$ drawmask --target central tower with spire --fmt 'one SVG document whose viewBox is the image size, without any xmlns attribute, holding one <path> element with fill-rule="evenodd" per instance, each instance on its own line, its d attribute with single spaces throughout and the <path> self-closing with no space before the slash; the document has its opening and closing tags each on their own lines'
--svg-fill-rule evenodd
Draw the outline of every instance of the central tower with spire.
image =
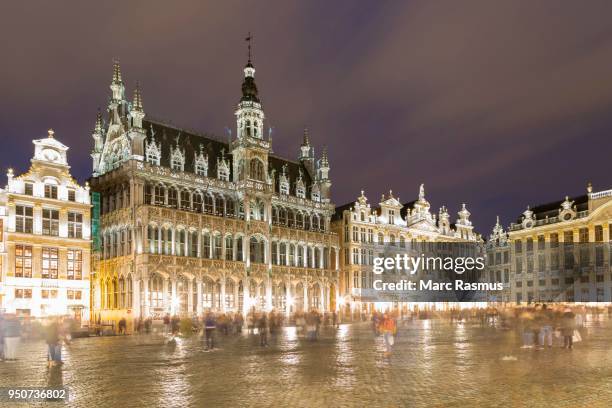
<svg viewBox="0 0 612 408">
<path fill-rule="evenodd" d="M 263 133 L 265 116 L 255 81 L 255 69 L 252 62 L 251 47 L 252 35 L 247 36 L 248 48 L 248 59 L 244 69 L 244 77 L 241 88 L 241 97 L 235 111 L 236 123 L 236 139 L 232 141 L 232 150 L 234 171 L 233 176 L 233 181 L 240 181 L 248 179 L 262 183 L 269 184 L 268 169 L 268 157 L 271 146 L 270 140 L 264 140 Z"/>
</svg>

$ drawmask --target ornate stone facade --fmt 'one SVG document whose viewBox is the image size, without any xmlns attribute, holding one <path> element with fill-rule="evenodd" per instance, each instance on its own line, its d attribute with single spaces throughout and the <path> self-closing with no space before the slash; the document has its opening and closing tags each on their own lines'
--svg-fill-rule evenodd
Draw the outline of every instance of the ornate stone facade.
<svg viewBox="0 0 612 408">
<path fill-rule="evenodd" d="M 458 218 L 454 225 L 450 223 L 450 216 L 446 207 L 442 206 L 437 216 L 430 212 L 430 203 L 426 200 L 424 185 L 420 185 L 418 199 L 404 203 L 390 191 L 387 196 L 383 195 L 377 207 L 371 207 L 363 191 L 354 203 L 349 203 L 337 208 L 332 223 L 332 230 L 341 237 L 341 247 L 340 306 L 346 312 L 365 311 L 369 312 L 380 299 L 372 286 L 374 278 L 372 267 L 374 257 L 381 256 L 383 251 L 394 250 L 398 253 L 407 253 L 411 245 L 429 242 L 471 243 L 481 245 L 481 237 L 473 231 L 469 212 L 464 203 L 458 214 Z"/>
<path fill-rule="evenodd" d="M 519 302 L 559 301 L 580 302 L 610 302 L 612 298 L 612 275 L 611 271 L 612 259 L 610 245 L 612 241 L 612 189 L 594 193 L 589 183 L 586 194 L 526 209 L 521 216 L 510 226 L 509 235 L 511 251 L 511 300 Z"/>
<path fill-rule="evenodd" d="M 264 113 L 254 79 L 255 70 L 250 60 L 245 68 L 241 99 L 236 108 L 236 137 L 227 142 L 152 120 L 145 120 L 140 90 L 136 89 L 132 104 L 126 101 L 119 67 L 116 63 L 111 88 L 113 94 L 108 109 L 109 123 L 105 126 L 99 117 L 94 130 L 92 190 L 101 196 L 100 239 L 94 286 L 94 310 L 100 320 L 116 320 L 123 316 L 158 316 L 168 313 L 186 315 L 200 314 L 207 309 L 221 311 L 278 310 L 286 313 L 313 308 L 325 311 L 335 308 L 338 279 L 338 237 L 329 230 L 334 207 L 330 200 L 329 161 L 325 152 L 319 160 L 315 160 L 314 151 L 305 132 L 298 161 L 287 160 L 271 154 L 272 139 L 264 139 Z"/>
<path fill-rule="evenodd" d="M 67 159 L 67 147 L 55 139 L 53 130 L 49 130 L 47 138 L 34 140 L 35 152 L 28 172 L 18 176 L 9 168 L 7 189 L 0 191 L 0 253 L 4 259 L 0 264 L 0 308 L 7 312 L 38 317 L 57 315 L 70 315 L 79 320 L 89 320 L 90 290 L 90 194 L 88 186 L 80 186 L 71 176 Z"/>
</svg>

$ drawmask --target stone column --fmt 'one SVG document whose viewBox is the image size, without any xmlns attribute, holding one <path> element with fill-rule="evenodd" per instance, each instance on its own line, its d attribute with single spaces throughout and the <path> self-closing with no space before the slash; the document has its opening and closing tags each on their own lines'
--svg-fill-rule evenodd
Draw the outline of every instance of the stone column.
<svg viewBox="0 0 612 408">
<path fill-rule="evenodd" d="M 266 288 L 265 286 L 266 292 L 266 311 L 271 311 L 273 307 L 272 298 L 272 282 L 271 278 L 267 277 L 265 281 L 266 283 Z"/>
<path fill-rule="evenodd" d="M 226 279 L 224 276 L 221 280 L 220 291 L 220 298 L 221 310 L 222 312 L 226 312 L 226 300 L 225 291 L 226 283 Z"/>
<path fill-rule="evenodd" d="M 303 303 L 304 311 L 308 311 L 309 309 L 308 290 L 308 283 L 307 281 L 303 281 L 303 296 L 304 300 Z"/>
<path fill-rule="evenodd" d="M 177 285 L 177 281 L 174 279 L 171 280 L 172 288 L 170 303 L 172 314 L 177 314 L 178 310 L 176 310 L 176 305 L 175 307 L 174 301 L 177 297 L 177 291 L 176 293 Z"/>
<path fill-rule="evenodd" d="M 292 286 L 290 281 L 286 283 L 286 290 L 285 313 L 288 317 L 291 313 L 291 305 L 289 301 L 292 297 Z"/>
<path fill-rule="evenodd" d="M 188 295 L 187 304 L 188 314 L 191 315 L 193 314 L 193 281 L 191 278 L 188 282 Z"/>
<path fill-rule="evenodd" d="M 235 312 L 239 312 L 238 308 L 239 290 L 239 284 L 236 284 L 235 282 L 234 287 L 234 308 L 233 308 Z"/>
<path fill-rule="evenodd" d="M 203 308 L 202 289 L 202 280 L 197 278 L 196 282 L 197 288 L 196 287 L 197 297 L 197 303 L 196 308 L 198 316 L 201 316 L 203 312 Z"/>
<path fill-rule="evenodd" d="M 164 312 L 165 312 L 169 311 L 170 299 L 168 299 L 168 282 L 169 282 L 168 278 L 164 278 L 163 281 L 163 291 L 162 296 Z"/>
<path fill-rule="evenodd" d="M 149 294 L 148 283 L 148 279 L 143 279 L 144 302 L 144 304 L 142 305 L 143 309 L 143 317 L 149 317 L 150 313 Z"/>
<path fill-rule="evenodd" d="M 140 317 L 141 315 L 140 296 L 140 281 L 141 280 L 132 278 L 132 286 L 133 290 L 132 295 L 132 316 L 136 317 L 136 316 Z"/>
<path fill-rule="evenodd" d="M 325 286 L 324 285 L 320 285 L 320 303 L 321 311 L 323 312 L 327 311 L 326 296 Z"/>
<path fill-rule="evenodd" d="M 249 278 L 244 278 L 243 281 L 243 308 L 242 312 L 245 317 L 248 314 L 250 301 L 250 283 L 248 279 Z"/>
</svg>

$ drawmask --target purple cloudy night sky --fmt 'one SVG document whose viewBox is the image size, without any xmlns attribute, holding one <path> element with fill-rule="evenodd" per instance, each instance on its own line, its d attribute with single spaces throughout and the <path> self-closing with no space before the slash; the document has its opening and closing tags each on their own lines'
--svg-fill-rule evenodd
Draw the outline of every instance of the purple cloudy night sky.
<svg viewBox="0 0 612 408">
<path fill-rule="evenodd" d="M 245 35 L 252 30 L 256 78 L 267 119 L 266 127 L 274 126 L 274 153 L 296 159 L 304 125 L 308 126 L 318 156 L 323 145 L 329 146 L 334 202 L 338 205 L 355 199 L 363 187 L 372 203 L 391 188 L 404 202 L 415 198 L 422 181 L 435 212 L 442 203 L 448 206 L 454 219 L 462 201 L 467 203 L 478 231 L 487 235 L 498 213 L 506 226 L 528 205 L 561 199 L 566 195 L 583 194 L 590 179 L 596 191 L 611 188 L 610 168 L 612 124 L 612 4 L 608 1 L 276 1 L 170 2 L 134 1 L 112 2 L 5 2 L 0 9 L 0 35 L 2 46 L 0 120 L 0 168 L 26 169 L 33 151 L 31 139 L 45 137 L 47 128 L 54 128 L 58 139 L 70 146 L 69 159 L 75 176 L 84 181 L 91 170 L 91 134 L 97 108 L 106 108 L 114 58 L 119 58 L 130 100 L 136 81 L 141 83 L 145 113 L 175 124 L 223 136 L 225 126 L 234 126 L 233 110 L 239 98 L 243 67 L 246 61 Z"/>
</svg>

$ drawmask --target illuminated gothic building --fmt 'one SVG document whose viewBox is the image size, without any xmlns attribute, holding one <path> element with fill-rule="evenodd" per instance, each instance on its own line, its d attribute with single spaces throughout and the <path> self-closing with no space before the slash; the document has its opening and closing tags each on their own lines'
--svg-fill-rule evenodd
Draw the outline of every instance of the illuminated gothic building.
<svg viewBox="0 0 612 408">
<path fill-rule="evenodd" d="M 11 168 L 8 172 L 8 184 L 4 190 L 0 190 L 0 251 L 2 258 L 0 273 L 0 310 L 24 316 L 41 317 L 60 315 L 70 315 L 79 320 L 88 320 L 90 299 L 90 196 L 89 187 L 80 185 L 72 178 L 67 160 L 67 147 L 55 138 L 53 131 L 49 130 L 48 137 L 33 141 L 35 150 L 29 171 L 21 175 L 15 175 Z"/>
<path fill-rule="evenodd" d="M 373 288 L 374 275 L 372 269 L 374 257 L 383 256 L 390 256 L 389 250 L 402 254 L 416 248 L 423 243 L 464 243 L 479 244 L 481 240 L 479 235 L 474 232 L 469 212 L 464 204 L 458 213 L 458 218 L 453 225 L 450 221 L 450 216 L 446 207 L 442 206 L 437 216 L 430 212 L 430 203 L 426 200 L 424 186 L 420 185 L 418 199 L 403 204 L 391 191 L 387 196 L 383 194 L 378 205 L 372 208 L 363 191 L 356 201 L 336 208 L 331 229 L 341 237 L 341 252 L 340 263 L 341 267 L 339 304 L 344 311 L 371 311 L 375 304 L 381 302 L 385 307 L 403 300 L 381 298 L 382 294 Z"/>
<path fill-rule="evenodd" d="M 272 154 L 272 139 L 264 137 L 264 112 L 254 78 L 255 70 L 250 60 L 245 67 L 241 98 L 235 110 L 236 130 L 231 140 L 225 141 L 146 118 L 140 90 L 136 88 L 131 102 L 127 102 L 119 64 L 115 63 L 106 125 L 98 115 L 93 134 L 93 175 L 90 181 L 95 203 L 99 197 L 100 218 L 93 221 L 101 239 L 93 243 L 99 258 L 95 271 L 93 306 L 97 317 L 103 320 L 115 320 L 122 316 L 158 316 L 168 313 L 186 315 L 201 314 L 204 310 L 246 312 L 252 310 L 276 310 L 284 313 L 314 308 L 325 311 L 334 308 L 338 279 L 338 238 L 330 230 L 330 221 L 334 211 L 330 198 L 330 166 L 326 151 L 317 159 L 305 130 L 296 162 Z"/>
<path fill-rule="evenodd" d="M 558 301 L 581 302 L 610 302 L 612 297 L 612 276 L 611 271 L 612 259 L 610 247 L 612 240 L 612 190 L 594 192 L 589 182 L 586 194 L 549 203 L 526 209 L 516 222 L 511 224 L 509 232 L 511 251 L 511 295 L 513 301 L 521 302 Z"/>
</svg>

